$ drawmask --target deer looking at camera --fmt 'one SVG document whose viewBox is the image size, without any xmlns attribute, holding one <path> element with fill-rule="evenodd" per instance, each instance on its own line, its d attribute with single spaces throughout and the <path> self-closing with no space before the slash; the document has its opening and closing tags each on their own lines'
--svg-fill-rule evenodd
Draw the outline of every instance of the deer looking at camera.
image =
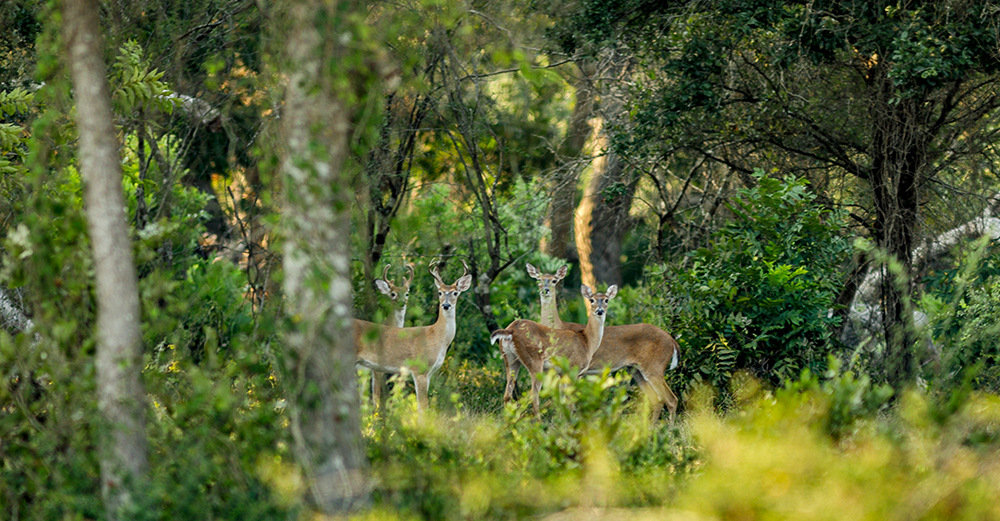
<svg viewBox="0 0 1000 521">
<path fill-rule="evenodd" d="M 541 383 L 539 376 L 553 356 L 562 356 L 567 358 L 571 366 L 578 367 L 582 375 L 591 364 L 591 358 L 601 344 L 606 319 L 608 302 L 617 295 L 617 286 L 611 285 L 605 293 L 594 293 L 587 285 L 581 285 L 581 293 L 592 305 L 587 325 L 580 330 L 556 329 L 532 321 L 521 319 L 513 321 L 507 328 L 494 331 L 490 336 L 491 345 L 499 342 L 507 371 L 507 383 L 504 396 L 505 403 L 512 399 L 517 375 L 522 365 L 528 370 L 531 378 L 534 410 L 536 415 L 540 414 L 539 394 Z"/>
<path fill-rule="evenodd" d="M 387 264 L 383 271 L 382 278 L 374 281 L 377 290 L 389 298 L 391 303 L 391 315 L 382 323 L 400 328 L 405 327 L 405 315 L 408 301 L 410 286 L 415 276 L 414 265 L 407 262 L 406 267 L 410 276 L 403 279 L 400 285 L 396 285 L 393 280 L 388 278 L 389 269 L 391 265 Z M 385 373 L 377 371 L 372 371 L 371 393 L 373 404 L 378 405 L 382 404 L 382 390 L 385 385 Z"/>
<path fill-rule="evenodd" d="M 651 324 L 607 325 L 600 346 L 591 359 L 587 372 L 591 374 L 599 373 L 607 365 L 612 371 L 628 366 L 631 374 L 652 404 L 652 418 L 657 419 L 664 405 L 668 408 L 671 420 L 675 417 L 678 399 L 665 383 L 664 374 L 667 369 L 675 369 L 679 362 L 679 345 L 669 333 Z M 586 326 L 580 324 L 564 322 L 559 318 L 556 295 L 556 285 L 567 275 L 567 266 L 563 265 L 553 274 L 544 274 L 531 264 L 526 264 L 528 274 L 538 282 L 541 302 L 541 323 L 551 328 L 582 331 Z"/>
<path fill-rule="evenodd" d="M 400 373 L 404 367 L 412 374 L 419 410 L 427 409 L 430 377 L 443 365 L 447 350 L 456 333 L 456 306 L 460 294 L 471 287 L 472 278 L 466 265 L 464 274 L 453 284 L 444 284 L 435 266 L 430 269 L 438 290 L 439 308 L 437 321 L 430 326 L 407 327 L 388 326 L 356 319 L 353 325 L 358 364 L 381 373 Z"/>
</svg>

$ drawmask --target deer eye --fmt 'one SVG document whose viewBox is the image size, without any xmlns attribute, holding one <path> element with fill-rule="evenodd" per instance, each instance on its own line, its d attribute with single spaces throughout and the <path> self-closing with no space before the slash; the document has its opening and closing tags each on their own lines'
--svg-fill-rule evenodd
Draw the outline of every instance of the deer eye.
<svg viewBox="0 0 1000 521">
<path fill-rule="evenodd" d="M 592 303 L 593 303 L 596 301 L 592 298 L 591 298 L 588 300 Z"/>
<path fill-rule="evenodd" d="M 391 298 L 395 299 L 398 296 L 396 292 L 392 292 L 391 294 Z"/>
<path fill-rule="evenodd" d="M 405 294 L 404 292 L 404 297 L 408 297 L 409 293 L 408 290 Z"/>
</svg>

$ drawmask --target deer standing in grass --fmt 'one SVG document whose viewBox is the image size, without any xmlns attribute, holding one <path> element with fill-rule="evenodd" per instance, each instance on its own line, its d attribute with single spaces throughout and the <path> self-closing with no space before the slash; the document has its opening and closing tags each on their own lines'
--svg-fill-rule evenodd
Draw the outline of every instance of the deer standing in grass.
<svg viewBox="0 0 1000 521">
<path fill-rule="evenodd" d="M 673 421 L 679 400 L 665 383 L 664 374 L 667 369 L 675 369 L 679 361 L 679 345 L 669 333 L 651 324 L 607 325 L 600 346 L 590 361 L 588 373 L 598 373 L 607 365 L 614 371 L 626 366 L 651 403 L 652 419 L 658 418 L 665 404 Z M 567 275 L 567 266 L 562 266 L 553 274 L 544 274 L 531 264 L 526 264 L 528 275 L 537 280 L 541 298 L 541 323 L 551 328 L 581 331 L 586 327 L 580 324 L 564 322 L 559 317 L 556 300 L 556 284 Z"/>
<path fill-rule="evenodd" d="M 528 320 L 521 319 L 513 321 L 507 328 L 493 331 L 490 338 L 491 344 L 499 342 L 507 371 L 507 383 L 504 396 L 505 403 L 512 399 L 517 375 L 522 365 L 528 370 L 531 378 L 534 411 L 537 416 L 540 412 L 539 395 L 541 384 L 539 375 L 546 367 L 553 356 L 563 356 L 583 374 L 591 364 L 591 358 L 601 344 L 606 319 L 608 302 L 615 297 L 618 287 L 612 284 L 605 293 L 594 293 L 587 285 L 581 285 L 581 294 L 592 303 L 587 325 L 580 330 L 556 329 Z"/>
<path fill-rule="evenodd" d="M 399 327 L 377 324 L 361 320 L 354 319 L 354 335 L 357 352 L 357 363 L 374 371 L 385 373 L 400 373 L 404 367 L 412 374 L 419 410 L 425 410 L 428 405 L 429 380 L 443 364 L 447 350 L 456 333 L 456 306 L 460 294 L 471 287 L 472 278 L 466 265 L 464 275 L 450 285 L 444 283 L 434 265 L 430 270 L 438 290 L 439 308 L 437 321 L 430 326 Z"/>
<path fill-rule="evenodd" d="M 387 264 L 383 271 L 382 278 L 374 281 L 377 290 L 388 297 L 391 303 L 392 314 L 382 323 L 400 328 L 405 327 L 405 316 L 408 300 L 410 287 L 415 275 L 413 264 L 406 263 L 406 267 L 409 273 L 409 277 L 402 280 L 401 285 L 397 286 L 392 279 L 388 279 L 388 273 L 391 266 Z M 385 385 L 385 373 L 377 371 L 372 371 L 372 386 L 371 390 L 373 404 L 382 405 L 382 390 Z"/>
</svg>

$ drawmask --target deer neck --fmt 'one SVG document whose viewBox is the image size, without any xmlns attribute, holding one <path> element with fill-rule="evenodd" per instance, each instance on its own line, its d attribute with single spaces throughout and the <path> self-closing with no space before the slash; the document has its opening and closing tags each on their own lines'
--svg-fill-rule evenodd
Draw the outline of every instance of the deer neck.
<svg viewBox="0 0 1000 521">
<path fill-rule="evenodd" d="M 392 321 L 391 325 L 393 325 L 400 328 L 405 327 L 405 319 L 406 305 L 404 305 L 400 308 L 394 308 L 392 315 Z"/>
<path fill-rule="evenodd" d="M 588 354 L 592 357 L 599 347 L 602 341 L 607 313 L 598 316 L 591 312 L 588 322 L 585 327 L 584 334 L 588 342 Z"/>
<path fill-rule="evenodd" d="M 554 329 L 562 329 L 562 322 L 558 314 L 556 298 L 553 294 L 547 297 L 543 295 L 541 297 L 541 324 Z"/>
<path fill-rule="evenodd" d="M 432 327 L 436 333 L 443 336 L 445 346 L 449 345 L 456 335 L 456 309 L 454 304 L 450 309 L 446 310 L 439 304 L 439 312 L 437 320 Z"/>
</svg>

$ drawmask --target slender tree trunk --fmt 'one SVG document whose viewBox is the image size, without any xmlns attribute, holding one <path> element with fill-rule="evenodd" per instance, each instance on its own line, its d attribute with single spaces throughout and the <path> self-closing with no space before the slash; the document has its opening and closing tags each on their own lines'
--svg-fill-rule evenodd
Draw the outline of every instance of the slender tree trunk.
<svg viewBox="0 0 1000 521">
<path fill-rule="evenodd" d="M 99 31 L 98 0 L 64 0 L 63 26 L 77 103 L 77 126 L 79 134 L 79 169 L 84 181 L 86 209 L 94 257 L 96 298 L 98 306 L 96 362 L 98 405 L 105 427 L 99 441 L 102 491 L 109 519 L 117 519 L 119 511 L 130 502 L 130 491 L 145 478 L 148 466 L 144 394 L 141 379 L 141 341 L 138 289 L 127 222 L 122 184 L 122 174 L 103 55 L 103 42 Z"/>
<path fill-rule="evenodd" d="M 367 503 L 366 465 L 361 442 L 359 402 L 355 373 L 355 349 L 351 332 L 350 233 L 350 209 L 353 176 L 348 165 L 351 130 L 351 107 L 342 96 L 350 95 L 339 85 L 344 73 L 329 66 L 343 61 L 348 50 L 338 43 L 349 28 L 341 26 L 346 17 L 334 1 L 306 0 L 288 6 L 286 62 L 289 81 L 283 115 L 286 150 L 282 165 L 284 192 L 284 289 L 291 326 L 286 338 L 291 430 L 295 446 L 295 454 L 308 483 L 308 501 L 320 511 L 330 513 L 349 511 Z"/>
</svg>

